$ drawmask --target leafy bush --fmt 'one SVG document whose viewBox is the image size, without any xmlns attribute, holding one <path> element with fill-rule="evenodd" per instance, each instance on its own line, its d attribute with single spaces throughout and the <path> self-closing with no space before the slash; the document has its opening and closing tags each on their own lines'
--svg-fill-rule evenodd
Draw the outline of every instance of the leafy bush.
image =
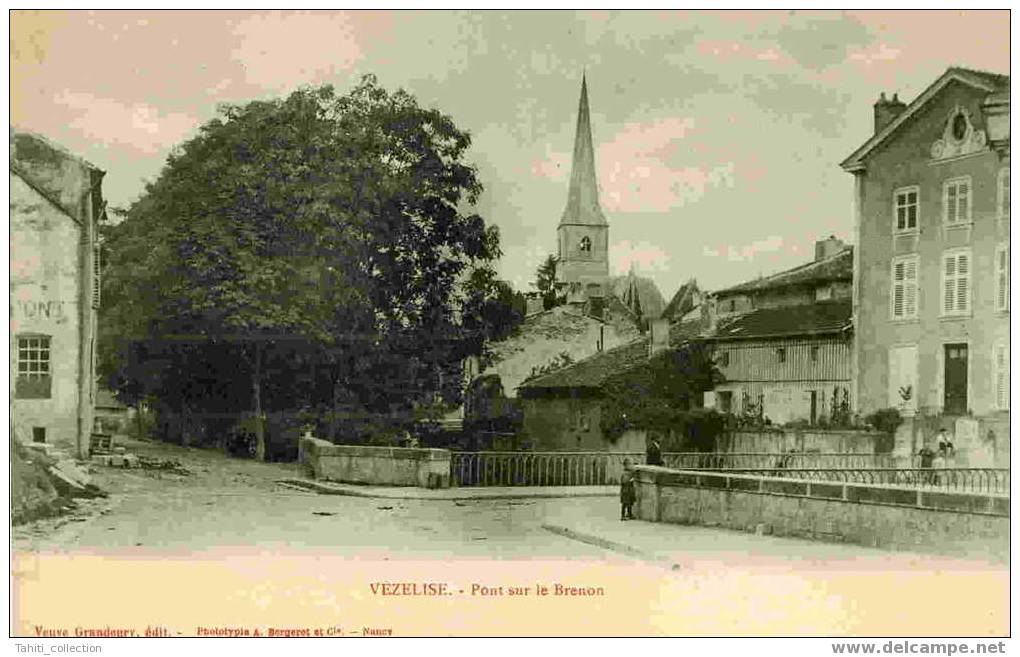
<svg viewBox="0 0 1020 657">
<path fill-rule="evenodd" d="M 900 411 L 895 408 L 886 408 L 877 411 L 867 416 L 865 422 L 877 430 L 884 433 L 893 434 L 903 421 Z"/>
</svg>

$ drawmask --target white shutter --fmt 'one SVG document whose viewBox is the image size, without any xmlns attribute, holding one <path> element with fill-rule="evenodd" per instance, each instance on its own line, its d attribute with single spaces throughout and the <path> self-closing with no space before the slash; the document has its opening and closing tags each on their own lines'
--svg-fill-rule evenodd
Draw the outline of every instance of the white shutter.
<svg viewBox="0 0 1020 657">
<path fill-rule="evenodd" d="M 944 256 L 943 277 L 944 284 L 943 307 L 943 314 L 948 314 L 954 311 L 955 287 L 955 256 Z"/>
<path fill-rule="evenodd" d="M 1009 245 L 999 246 L 996 252 L 996 310 L 1009 310 Z"/>
<path fill-rule="evenodd" d="M 892 303 L 892 311 L 894 319 L 903 317 L 904 307 L 903 309 L 904 297 L 904 276 L 905 264 L 902 262 L 896 262 L 893 266 Z"/>
<path fill-rule="evenodd" d="M 942 311 L 944 315 L 965 314 L 970 311 L 970 283 L 971 273 L 970 252 L 957 252 L 943 255 L 943 290 Z"/>
<path fill-rule="evenodd" d="M 915 258 L 904 263 L 905 267 L 904 278 L 904 315 L 907 317 L 916 317 L 917 311 L 917 275 L 918 263 Z"/>
<path fill-rule="evenodd" d="M 969 282 L 969 276 L 970 272 L 969 263 L 969 257 L 967 253 L 962 253 L 956 256 L 957 262 L 957 287 L 956 291 L 957 295 L 957 300 L 956 311 L 963 313 L 969 311 L 969 301 L 970 297 Z"/>
<path fill-rule="evenodd" d="M 995 373 L 995 395 L 997 408 L 1004 410 L 1009 410 L 1009 349 L 1008 345 L 997 345 L 994 351 L 994 358 L 993 369 Z"/>
</svg>

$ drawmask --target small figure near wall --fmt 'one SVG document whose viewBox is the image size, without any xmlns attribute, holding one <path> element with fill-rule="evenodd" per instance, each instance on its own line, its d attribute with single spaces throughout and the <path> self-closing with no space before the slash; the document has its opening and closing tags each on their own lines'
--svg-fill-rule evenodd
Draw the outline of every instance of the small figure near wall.
<svg viewBox="0 0 1020 657">
<path fill-rule="evenodd" d="M 650 438 L 648 444 L 646 451 L 646 464 L 659 466 L 663 465 L 661 453 L 661 448 L 656 438 Z"/>
<path fill-rule="evenodd" d="M 623 472 L 621 476 L 620 492 L 621 512 L 621 521 L 634 518 L 633 511 L 633 505 L 636 500 L 636 485 L 634 479 L 634 475 L 631 469 L 631 463 L 630 459 L 624 459 L 623 466 Z"/>
</svg>

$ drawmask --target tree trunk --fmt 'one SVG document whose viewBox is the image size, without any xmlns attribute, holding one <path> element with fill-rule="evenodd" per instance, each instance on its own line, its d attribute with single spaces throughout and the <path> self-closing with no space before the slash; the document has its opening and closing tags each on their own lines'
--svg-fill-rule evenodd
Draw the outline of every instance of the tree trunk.
<svg viewBox="0 0 1020 657">
<path fill-rule="evenodd" d="M 255 459 L 259 461 L 266 461 L 266 442 L 265 435 L 264 418 L 261 400 L 261 383 L 262 349 L 261 342 L 257 341 L 255 345 L 254 370 L 252 382 L 253 388 L 253 401 L 255 420 Z"/>
</svg>

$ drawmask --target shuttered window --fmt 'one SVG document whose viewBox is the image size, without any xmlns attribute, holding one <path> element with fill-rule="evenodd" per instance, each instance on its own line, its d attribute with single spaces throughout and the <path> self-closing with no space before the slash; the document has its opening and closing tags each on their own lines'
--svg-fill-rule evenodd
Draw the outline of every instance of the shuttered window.
<svg viewBox="0 0 1020 657">
<path fill-rule="evenodd" d="M 948 180 L 943 185 L 943 212 L 944 222 L 949 225 L 971 222 L 971 183 L 970 176 Z"/>
<path fill-rule="evenodd" d="M 942 281 L 943 279 L 942 315 L 955 315 L 968 314 L 970 310 L 971 257 L 969 250 L 965 251 L 956 251 L 943 254 Z"/>
<path fill-rule="evenodd" d="M 93 267 L 92 290 L 92 307 L 96 309 L 100 308 L 100 292 L 101 288 L 100 283 L 100 246 L 97 244 L 93 246 Z"/>
<path fill-rule="evenodd" d="M 891 290 L 891 315 L 893 319 L 907 319 L 916 318 L 918 307 L 918 274 L 919 260 L 917 255 L 897 258 L 892 261 Z"/>
<path fill-rule="evenodd" d="M 895 190 L 894 195 L 894 210 L 895 224 L 894 228 L 896 232 L 908 232 L 915 231 L 918 225 L 919 193 L 919 187 L 913 186 Z"/>
<path fill-rule="evenodd" d="M 1009 410 L 1009 381 L 1010 377 L 1009 366 L 1009 346 L 1001 344 L 995 346 L 993 353 L 994 389 L 997 408 L 1003 410 Z"/>
<path fill-rule="evenodd" d="M 1009 258 L 1009 244 L 997 246 L 995 257 L 996 289 L 995 288 L 996 310 L 1003 311 L 1009 311 L 1009 271 L 1010 267 Z"/>
</svg>

